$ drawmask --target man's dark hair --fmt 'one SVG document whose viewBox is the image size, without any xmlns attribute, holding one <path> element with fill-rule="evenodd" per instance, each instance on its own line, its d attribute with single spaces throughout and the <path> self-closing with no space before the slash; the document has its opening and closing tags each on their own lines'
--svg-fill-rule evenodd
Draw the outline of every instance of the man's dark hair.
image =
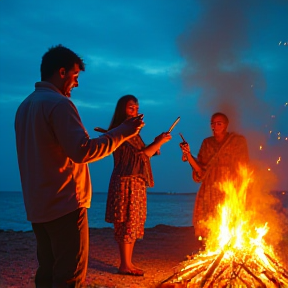
<svg viewBox="0 0 288 288">
<path fill-rule="evenodd" d="M 229 123 L 229 119 L 228 119 L 227 115 L 223 114 L 225 113 L 219 112 L 214 113 L 211 117 L 211 122 L 213 119 L 214 118 L 217 116 L 220 116 L 224 118 L 225 122 L 228 124 Z"/>
<path fill-rule="evenodd" d="M 85 71 L 85 65 L 82 59 L 75 53 L 69 49 L 59 44 L 59 45 L 51 47 L 43 56 L 40 71 L 41 69 L 41 81 L 43 81 L 48 80 L 51 76 L 52 78 L 53 74 L 61 68 L 65 68 L 66 72 L 73 68 L 74 64 L 78 64 L 81 71 Z"/>
</svg>

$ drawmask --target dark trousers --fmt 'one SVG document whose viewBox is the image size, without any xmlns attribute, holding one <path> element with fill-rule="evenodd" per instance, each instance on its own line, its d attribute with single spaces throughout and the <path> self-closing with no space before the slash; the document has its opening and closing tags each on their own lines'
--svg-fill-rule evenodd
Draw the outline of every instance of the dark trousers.
<svg viewBox="0 0 288 288">
<path fill-rule="evenodd" d="M 32 223 L 33 230 L 36 236 L 37 244 L 37 257 L 39 266 L 36 273 L 35 280 L 36 288 L 61 288 L 84 287 L 87 270 L 88 262 L 89 236 L 87 209 L 85 208 L 81 208 L 53 221 L 42 223 Z"/>
</svg>

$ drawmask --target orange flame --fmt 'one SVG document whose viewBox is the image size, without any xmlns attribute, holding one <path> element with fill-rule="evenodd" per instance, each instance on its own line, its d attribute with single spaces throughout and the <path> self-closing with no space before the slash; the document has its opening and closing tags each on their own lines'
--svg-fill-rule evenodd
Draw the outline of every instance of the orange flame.
<svg viewBox="0 0 288 288">
<path fill-rule="evenodd" d="M 257 227 L 254 220 L 256 215 L 246 207 L 246 198 L 250 183 L 253 182 L 253 172 L 249 170 L 246 166 L 239 166 L 239 177 L 233 180 L 227 179 L 226 181 L 219 183 L 219 187 L 225 194 L 225 199 L 224 203 L 218 206 L 218 214 L 214 219 L 210 218 L 207 223 L 210 233 L 207 241 L 205 253 L 210 254 L 218 253 L 221 251 L 230 251 L 226 254 L 232 256 L 240 250 L 249 250 L 249 254 L 256 254 L 265 266 L 269 264 L 264 252 L 268 250 L 274 255 L 273 251 L 270 251 L 273 248 L 267 247 L 263 238 L 269 230 L 268 223 L 263 223 L 262 227 Z"/>
<path fill-rule="evenodd" d="M 253 181 L 253 172 L 246 167 L 240 165 L 238 177 L 234 179 L 228 179 L 218 184 L 220 189 L 225 193 L 225 199 L 223 203 L 217 207 L 218 211 L 217 215 L 213 218 L 209 219 L 206 224 L 210 231 L 206 244 L 206 250 L 193 255 L 192 257 L 178 265 L 175 270 L 174 275 L 163 282 L 163 288 L 170 287 L 200 288 L 221 287 L 242 288 L 259 287 L 267 288 L 274 287 L 288 287 L 288 273 L 277 258 L 272 247 L 266 244 L 264 237 L 268 234 L 269 230 L 268 222 L 262 223 L 261 218 L 257 219 L 257 213 L 248 207 L 246 201 L 247 195 L 247 191 L 252 191 L 250 185 Z M 176 286 L 170 285 L 176 282 Z M 257 178 L 255 182 L 257 185 Z"/>
</svg>

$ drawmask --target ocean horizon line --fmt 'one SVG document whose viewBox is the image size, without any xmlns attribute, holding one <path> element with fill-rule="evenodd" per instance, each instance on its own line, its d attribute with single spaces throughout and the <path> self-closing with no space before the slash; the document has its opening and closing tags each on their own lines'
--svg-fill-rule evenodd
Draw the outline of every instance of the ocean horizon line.
<svg viewBox="0 0 288 288">
<path fill-rule="evenodd" d="M 172 194 L 173 196 L 173 194 L 180 195 L 184 195 L 197 194 L 197 192 L 181 192 L 167 191 L 157 192 L 151 191 L 147 191 L 147 194 L 155 194 L 159 195 L 163 194 L 168 195 Z M 22 191 L 8 190 L 10 191 L 1 190 L 0 193 L 22 193 Z M 94 191 L 91 193 L 96 194 L 107 194 L 108 192 L 107 190 L 106 192 L 100 191 Z"/>
<path fill-rule="evenodd" d="M 181 229 L 185 229 L 189 228 L 194 227 L 191 223 L 191 225 L 180 226 L 167 224 L 158 223 L 160 224 L 155 224 L 155 226 L 151 227 L 144 227 L 144 230 L 159 229 L 172 228 Z M 8 229 L 4 229 L 0 228 L 0 233 L 6 233 L 4 232 L 13 233 L 29 233 L 33 232 L 33 230 L 32 228 L 27 230 L 20 230 Z M 109 229 L 113 230 L 114 229 L 113 226 L 101 227 L 93 227 L 89 226 L 89 230 L 104 230 Z"/>
<path fill-rule="evenodd" d="M 178 194 L 176 195 L 183 194 L 185 195 L 190 194 L 197 194 L 198 191 L 192 192 L 184 192 L 166 191 L 147 191 L 147 194 Z M 273 193 L 288 193 L 288 190 L 282 189 L 274 189 L 269 192 Z M 11 193 L 20 193 L 23 191 L 19 190 L 0 190 L 0 193 L 4 192 Z M 93 191 L 92 193 L 106 194 L 109 192 L 107 191 Z"/>
</svg>

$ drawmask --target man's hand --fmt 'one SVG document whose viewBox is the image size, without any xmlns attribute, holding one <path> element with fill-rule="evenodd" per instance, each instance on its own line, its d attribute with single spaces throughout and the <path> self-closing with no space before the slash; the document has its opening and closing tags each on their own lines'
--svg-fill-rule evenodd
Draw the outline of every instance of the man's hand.
<svg viewBox="0 0 288 288">
<path fill-rule="evenodd" d="M 125 125 L 130 131 L 131 129 L 131 134 L 130 136 L 132 137 L 138 134 L 141 129 L 142 128 L 143 128 L 145 124 L 143 120 L 144 115 L 142 114 L 139 115 L 135 117 L 130 118 L 124 121 L 121 125 Z"/>
</svg>

